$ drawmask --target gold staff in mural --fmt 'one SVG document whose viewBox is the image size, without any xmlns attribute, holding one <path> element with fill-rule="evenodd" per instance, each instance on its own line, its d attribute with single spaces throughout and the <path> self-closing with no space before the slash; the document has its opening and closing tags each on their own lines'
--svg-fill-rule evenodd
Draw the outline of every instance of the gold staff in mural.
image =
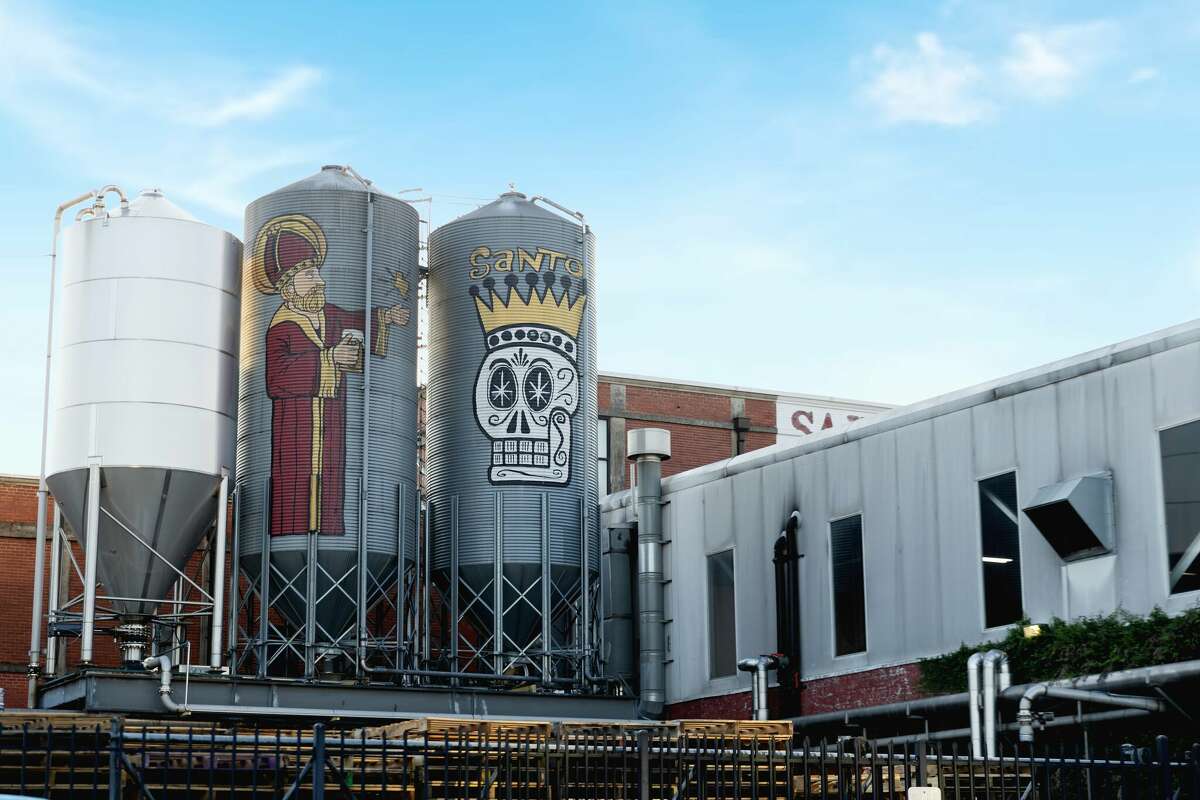
<svg viewBox="0 0 1200 800">
<path fill-rule="evenodd" d="M 256 237 L 247 270 L 258 291 L 281 296 L 282 304 L 272 319 L 266 335 L 266 391 L 272 399 L 272 457 L 270 507 L 271 535 L 286 535 L 317 531 L 327 534 L 343 534 L 346 408 L 346 373 L 362 370 L 365 311 L 349 311 L 325 301 L 325 281 L 321 274 L 327 248 L 324 233 L 312 219 L 299 213 L 274 217 L 263 226 Z M 373 309 L 371 353 L 386 357 L 390 325 L 407 326 L 411 314 L 407 308 L 398 305 Z M 397 285 L 405 295 L 408 283 L 398 277 Z"/>
</svg>

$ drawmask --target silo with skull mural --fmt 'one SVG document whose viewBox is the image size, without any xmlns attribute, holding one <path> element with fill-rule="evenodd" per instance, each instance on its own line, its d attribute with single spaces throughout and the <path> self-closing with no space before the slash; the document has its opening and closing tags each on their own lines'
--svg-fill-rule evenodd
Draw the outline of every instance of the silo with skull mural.
<svg viewBox="0 0 1200 800">
<path fill-rule="evenodd" d="M 512 190 L 491 203 L 437 228 L 430 237 L 429 303 L 430 331 L 426 442 L 431 553 L 429 666 L 448 671 L 528 676 L 537 683 L 580 683 L 585 675 L 584 660 L 592 657 L 598 560 L 597 371 L 595 351 L 594 238 L 580 215 L 559 214 Z"/>
</svg>

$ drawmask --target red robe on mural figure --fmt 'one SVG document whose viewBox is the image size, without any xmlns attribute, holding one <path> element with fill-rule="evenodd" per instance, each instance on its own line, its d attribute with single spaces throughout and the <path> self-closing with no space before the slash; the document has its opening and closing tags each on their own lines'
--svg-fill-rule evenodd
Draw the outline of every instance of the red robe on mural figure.
<svg viewBox="0 0 1200 800">
<path fill-rule="evenodd" d="M 326 303 L 315 326 L 309 317 L 284 304 L 273 318 L 267 334 L 266 375 L 267 393 L 272 399 L 271 535 L 303 534 L 314 530 L 327 534 L 344 534 L 346 375 L 334 362 L 333 351 L 348 330 L 362 331 L 365 327 L 364 312 L 348 311 Z M 389 309 L 378 308 L 373 319 L 372 354 L 386 356 Z"/>
</svg>

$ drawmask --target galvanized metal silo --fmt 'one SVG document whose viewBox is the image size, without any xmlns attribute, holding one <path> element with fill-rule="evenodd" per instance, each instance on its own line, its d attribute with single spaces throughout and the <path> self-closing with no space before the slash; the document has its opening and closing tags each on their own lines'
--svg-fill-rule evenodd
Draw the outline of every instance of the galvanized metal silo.
<svg viewBox="0 0 1200 800">
<path fill-rule="evenodd" d="M 116 634 L 127 661 L 139 662 L 151 639 L 159 607 L 207 530 L 218 520 L 233 454 L 241 244 L 233 235 L 198 221 L 153 189 L 114 210 L 105 210 L 100 198 L 64 231 L 47 380 L 49 387 L 44 475 L 50 491 L 86 550 L 83 611 L 51 610 L 58 620 L 76 618 L 82 622 L 81 662 L 90 663 L 97 599 L 117 612 Z M 211 608 L 213 598 L 190 605 Z M 214 647 L 214 666 L 219 666 L 220 652 Z"/>
<path fill-rule="evenodd" d="M 581 681 L 591 646 L 598 558 L 597 371 L 595 352 L 594 238 L 579 214 L 552 212 L 513 190 L 487 205 L 439 227 L 430 236 L 429 305 L 430 322 L 426 472 L 429 507 L 432 622 L 427 655 L 433 665 L 453 671 L 530 676 L 539 682 Z"/>
<path fill-rule="evenodd" d="M 348 167 L 326 166 L 318 173 L 259 198 L 247 207 L 237 439 L 237 557 L 249 588 L 240 606 L 258 609 L 238 651 L 240 668 L 253 661 L 258 674 L 342 670 L 349 663 L 356 672 L 367 659 L 399 667 L 409 655 L 407 638 L 415 608 L 408 593 L 414 589 L 418 498 L 416 481 L 418 214 L 409 204 L 380 191 Z M 384 622 L 372 629 L 367 614 L 373 608 Z M 282 629 L 270 611 L 283 615 Z"/>
</svg>

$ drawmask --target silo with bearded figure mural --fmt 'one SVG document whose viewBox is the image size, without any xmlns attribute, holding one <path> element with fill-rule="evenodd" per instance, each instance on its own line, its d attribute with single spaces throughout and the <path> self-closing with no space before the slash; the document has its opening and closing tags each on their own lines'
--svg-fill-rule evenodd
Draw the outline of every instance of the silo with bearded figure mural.
<svg viewBox="0 0 1200 800">
<path fill-rule="evenodd" d="M 240 567 L 237 670 L 266 676 L 356 672 L 362 664 L 402 667 L 411 656 L 418 497 L 416 479 L 418 215 L 411 205 L 381 191 L 348 167 L 328 166 L 316 174 L 257 199 L 247 209 L 243 280 L 237 452 L 237 557 Z"/>
<path fill-rule="evenodd" d="M 531 676 L 531 682 L 582 682 L 585 659 L 594 656 L 592 629 L 598 565 L 597 370 L 595 351 L 594 238 L 580 215 L 510 190 L 488 205 L 439 227 L 430 236 L 429 308 L 430 335 L 427 395 L 426 473 L 431 532 L 431 666 L 454 671 Z"/>
</svg>

